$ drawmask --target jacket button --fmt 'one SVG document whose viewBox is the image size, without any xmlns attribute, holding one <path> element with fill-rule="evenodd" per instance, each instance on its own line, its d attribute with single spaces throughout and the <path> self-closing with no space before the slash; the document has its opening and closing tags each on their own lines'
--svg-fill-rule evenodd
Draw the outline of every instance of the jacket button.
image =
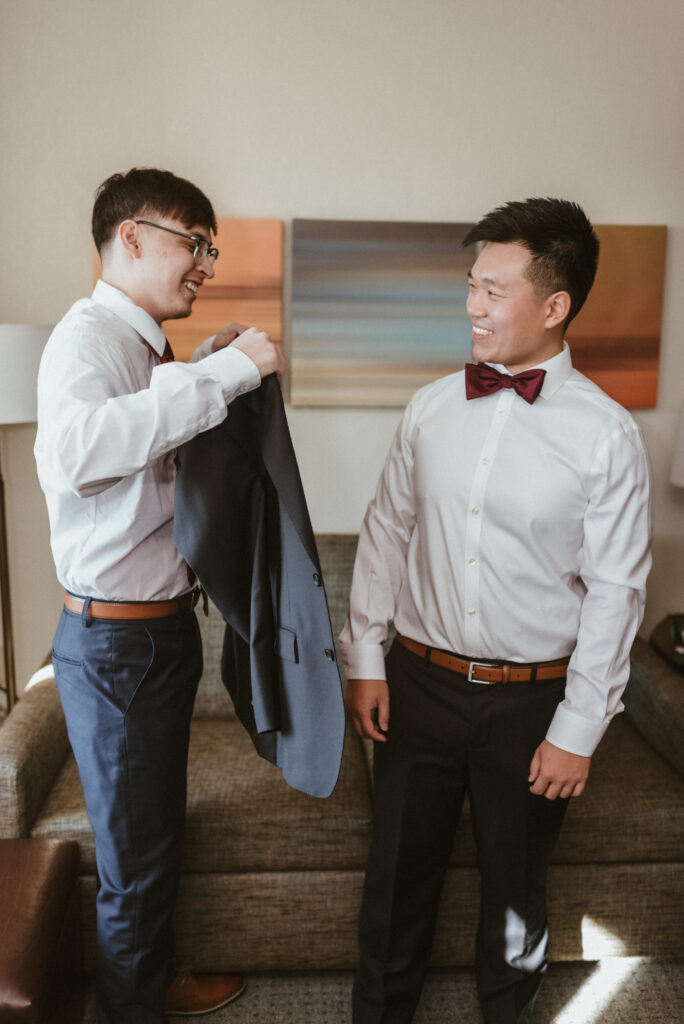
<svg viewBox="0 0 684 1024">
<path fill-rule="evenodd" d="M 334 661 L 335 659 L 335 655 L 333 650 L 331 649 L 325 649 L 325 654 L 326 658 L 330 661 Z"/>
<path fill-rule="evenodd" d="M 313 580 L 316 586 L 321 586 L 322 582 L 320 574 L 316 572 L 316 573 L 313 574 Z"/>
</svg>

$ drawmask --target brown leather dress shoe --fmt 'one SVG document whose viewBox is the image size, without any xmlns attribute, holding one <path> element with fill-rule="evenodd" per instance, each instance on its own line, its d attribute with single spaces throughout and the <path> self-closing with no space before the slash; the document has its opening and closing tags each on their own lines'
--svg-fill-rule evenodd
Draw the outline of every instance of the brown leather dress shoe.
<svg viewBox="0 0 684 1024">
<path fill-rule="evenodd" d="M 183 1016 L 202 1015 L 218 1009 L 238 997 L 245 990 L 245 983 L 241 975 L 229 973 L 225 974 L 195 974 L 188 971 L 176 974 L 172 983 L 167 992 L 165 1006 L 165 1013 Z"/>
</svg>

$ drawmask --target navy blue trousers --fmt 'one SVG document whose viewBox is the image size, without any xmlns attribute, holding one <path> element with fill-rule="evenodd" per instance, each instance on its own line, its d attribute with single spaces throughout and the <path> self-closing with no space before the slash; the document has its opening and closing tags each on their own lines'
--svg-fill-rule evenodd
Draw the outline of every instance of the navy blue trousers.
<svg viewBox="0 0 684 1024">
<path fill-rule="evenodd" d="M 164 1024 L 163 1002 L 172 971 L 172 919 L 181 868 L 185 819 L 187 755 L 192 708 L 202 668 L 201 640 L 194 612 L 156 619 L 117 621 L 90 618 L 85 607 L 82 616 L 64 609 L 54 640 L 53 659 L 57 684 L 95 838 L 99 890 L 97 900 L 97 999 L 99 1024 Z"/>
<path fill-rule="evenodd" d="M 387 676 L 390 693 L 390 723 L 386 742 L 374 744 L 374 825 L 359 923 L 360 964 L 353 991 L 353 1024 L 408 1024 L 413 1018 L 429 963 L 440 896 L 465 793 L 469 793 L 481 880 L 480 918 L 476 946 L 476 980 L 485 1024 L 521 1024 L 528 1021 L 547 964 L 546 871 L 567 805 L 567 800 L 550 801 L 529 792 L 529 765 L 563 695 L 565 680 L 484 686 L 425 661 L 396 642 L 387 656 Z"/>
</svg>

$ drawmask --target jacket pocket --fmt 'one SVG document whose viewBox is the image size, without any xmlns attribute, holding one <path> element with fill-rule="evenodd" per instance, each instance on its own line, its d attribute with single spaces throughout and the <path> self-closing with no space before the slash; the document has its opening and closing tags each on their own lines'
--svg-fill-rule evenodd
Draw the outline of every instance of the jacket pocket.
<svg viewBox="0 0 684 1024">
<path fill-rule="evenodd" d="M 299 663 L 298 650 L 298 644 L 296 632 L 288 627 L 279 625 L 275 643 L 276 653 L 283 659 L 295 663 Z"/>
</svg>

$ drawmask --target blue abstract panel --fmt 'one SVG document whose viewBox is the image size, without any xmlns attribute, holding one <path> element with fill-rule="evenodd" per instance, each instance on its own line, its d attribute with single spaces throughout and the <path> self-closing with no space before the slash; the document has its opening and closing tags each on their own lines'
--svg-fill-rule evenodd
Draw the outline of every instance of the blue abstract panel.
<svg viewBox="0 0 684 1024">
<path fill-rule="evenodd" d="M 293 225 L 292 350 L 292 378 L 291 399 L 294 404 L 329 405 L 404 405 L 416 388 L 441 375 L 459 370 L 471 355 L 470 322 L 464 309 L 467 293 L 466 275 L 475 255 L 460 246 L 470 224 L 329 221 L 297 219 Z"/>
</svg>

